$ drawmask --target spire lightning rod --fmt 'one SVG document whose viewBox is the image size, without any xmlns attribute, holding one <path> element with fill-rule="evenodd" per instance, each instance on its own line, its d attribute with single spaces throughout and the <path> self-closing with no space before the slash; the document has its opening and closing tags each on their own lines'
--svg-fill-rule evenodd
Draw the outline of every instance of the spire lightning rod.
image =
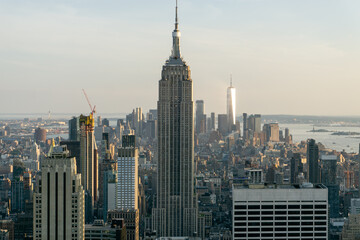
<svg viewBox="0 0 360 240">
<path fill-rule="evenodd" d="M 230 74 L 230 87 L 232 87 L 232 74 Z"/>
<path fill-rule="evenodd" d="M 176 9 L 175 24 L 175 28 L 177 31 L 178 27 L 178 1 L 176 0 Z"/>
</svg>

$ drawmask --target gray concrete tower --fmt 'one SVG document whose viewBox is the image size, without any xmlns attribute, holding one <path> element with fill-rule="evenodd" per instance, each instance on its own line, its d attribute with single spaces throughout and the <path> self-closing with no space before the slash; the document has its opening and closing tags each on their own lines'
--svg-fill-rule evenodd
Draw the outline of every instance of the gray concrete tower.
<svg viewBox="0 0 360 240">
<path fill-rule="evenodd" d="M 194 128 L 193 105 L 193 90 L 192 81 L 189 68 L 181 57 L 180 52 L 180 32 L 178 28 L 177 9 L 176 5 L 176 16 L 175 29 L 172 34 L 173 38 L 173 43 L 172 54 L 163 67 L 162 72 L 162 77 L 159 83 L 158 118 L 158 162 L 157 191 L 156 208 L 153 209 L 153 227 L 159 237 L 187 236 L 192 237 L 197 231 L 197 206 L 194 195 Z"/>
</svg>

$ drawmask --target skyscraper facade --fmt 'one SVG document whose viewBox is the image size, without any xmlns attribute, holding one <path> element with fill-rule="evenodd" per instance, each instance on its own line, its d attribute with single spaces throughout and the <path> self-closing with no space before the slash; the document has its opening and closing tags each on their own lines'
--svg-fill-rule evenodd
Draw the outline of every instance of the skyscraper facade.
<svg viewBox="0 0 360 240">
<path fill-rule="evenodd" d="M 79 133 L 80 131 L 79 118 L 75 117 L 72 118 L 72 119 L 68 121 L 69 127 L 69 140 L 72 141 L 79 141 L 80 137 Z"/>
<path fill-rule="evenodd" d="M 314 184 L 316 183 L 320 183 L 320 177 L 319 158 L 319 151 L 318 146 L 315 141 L 314 139 L 308 139 L 307 144 L 307 155 L 308 175 L 308 181 Z"/>
<path fill-rule="evenodd" d="M 236 104 L 236 90 L 232 85 L 232 78 L 230 82 L 230 87 L 228 87 L 227 92 L 227 116 L 229 132 L 236 129 L 235 127 L 236 121 L 236 110 L 235 112 Z"/>
<path fill-rule="evenodd" d="M 243 113 L 243 139 L 246 140 L 247 140 L 248 136 L 248 124 L 247 119 L 248 121 L 247 114 L 248 113 Z"/>
<path fill-rule="evenodd" d="M 86 211 L 86 221 L 90 222 L 93 215 L 92 209 L 94 206 L 97 199 L 98 183 L 98 168 L 97 149 L 94 134 L 94 119 L 92 113 L 88 116 L 81 115 L 79 120 L 80 124 L 80 169 L 82 184 L 87 194 L 86 203 L 87 208 Z"/>
<path fill-rule="evenodd" d="M 172 54 L 163 67 L 162 72 L 162 77 L 159 83 L 158 118 L 158 157 L 157 180 L 157 189 L 156 208 L 153 209 L 153 227 L 156 231 L 158 236 L 166 237 L 179 236 L 193 236 L 197 230 L 197 205 L 194 195 L 194 153 L 193 98 L 193 86 L 189 68 L 180 55 L 180 32 L 178 28 L 177 13 L 177 6 L 176 8 L 176 16 L 175 29 L 172 34 L 173 40 Z"/>
<path fill-rule="evenodd" d="M 116 188 L 116 208 L 121 209 L 138 209 L 138 152 L 135 146 L 135 135 L 130 136 L 123 136 L 123 145 L 118 151 L 118 160 L 117 158 L 118 170 Z"/>
<path fill-rule="evenodd" d="M 216 125 L 215 112 L 212 112 L 211 115 L 211 129 L 214 130 L 216 129 L 215 126 Z"/>
<path fill-rule="evenodd" d="M 233 239 L 294 239 L 306 239 L 327 240 L 328 232 L 328 189 L 322 185 L 305 184 L 301 185 L 262 185 L 258 184 L 254 185 L 249 184 L 248 186 L 241 186 L 233 185 L 232 193 L 233 209 Z"/>
<path fill-rule="evenodd" d="M 325 185 L 328 189 L 329 212 L 329 217 L 331 218 L 335 218 L 339 217 L 340 203 L 339 199 L 339 195 L 340 187 L 336 180 L 337 166 L 337 156 L 335 155 L 323 155 L 320 157 L 320 161 L 321 169 L 320 167 L 321 179 L 321 183 Z"/>
<path fill-rule="evenodd" d="M 300 153 L 294 153 L 293 156 L 290 161 L 290 183 L 293 184 L 299 184 L 298 179 L 299 174 L 303 172 L 303 165 L 301 161 L 301 157 Z"/>
<path fill-rule="evenodd" d="M 225 114 L 218 114 L 218 131 L 224 136 L 226 136 L 228 132 L 228 124 L 227 115 Z"/>
<path fill-rule="evenodd" d="M 261 115 L 259 114 L 254 114 L 256 115 L 251 115 L 249 116 L 247 121 L 248 123 L 248 130 L 252 130 L 253 132 L 260 133 L 261 131 Z"/>
<path fill-rule="evenodd" d="M 38 240 L 57 239 L 61 240 L 66 239 L 84 239 L 84 229 L 85 225 L 84 218 L 84 190 L 81 183 L 81 176 L 77 173 L 77 169 L 75 158 L 70 158 L 69 153 L 65 146 L 58 146 L 51 149 L 48 157 L 42 161 L 41 172 L 41 176 L 37 180 L 36 189 L 34 195 L 34 220 L 33 218 L 34 239 Z"/>
<path fill-rule="evenodd" d="M 23 176 L 19 176 L 11 182 L 11 211 L 14 212 L 20 212 L 24 211 L 25 204 L 24 197 L 24 185 Z"/>
<path fill-rule="evenodd" d="M 205 105 L 203 100 L 197 100 L 196 103 L 196 124 L 195 129 L 197 134 L 202 133 L 204 133 L 206 130 L 206 120 L 205 109 Z"/>
<path fill-rule="evenodd" d="M 269 142 L 279 142 L 279 127 L 278 123 L 270 123 L 268 124 L 264 124 L 263 129 L 265 136 L 265 141 Z"/>
</svg>

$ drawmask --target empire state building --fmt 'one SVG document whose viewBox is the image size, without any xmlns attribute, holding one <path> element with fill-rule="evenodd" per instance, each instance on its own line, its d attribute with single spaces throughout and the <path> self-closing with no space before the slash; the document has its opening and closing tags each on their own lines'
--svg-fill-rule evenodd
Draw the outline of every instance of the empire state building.
<svg viewBox="0 0 360 240">
<path fill-rule="evenodd" d="M 157 104 L 158 110 L 158 154 L 157 177 L 157 189 L 156 208 L 153 209 L 153 227 L 159 237 L 187 236 L 192 237 L 197 231 L 197 204 L 194 195 L 194 128 L 193 105 L 193 86 L 190 74 L 190 68 L 182 58 L 180 52 L 180 32 L 178 27 L 177 6 L 176 7 L 175 29 L 172 34 L 173 39 L 172 54 L 166 62 L 162 69 L 162 75 L 159 84 L 159 99 Z"/>
</svg>

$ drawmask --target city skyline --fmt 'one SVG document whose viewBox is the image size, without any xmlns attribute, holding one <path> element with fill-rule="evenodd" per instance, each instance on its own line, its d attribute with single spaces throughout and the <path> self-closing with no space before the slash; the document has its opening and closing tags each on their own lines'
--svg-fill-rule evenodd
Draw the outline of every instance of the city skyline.
<svg viewBox="0 0 360 240">
<path fill-rule="evenodd" d="M 314 3 L 283 0 L 210 0 L 206 1 L 174 0 L 165 2 L 160 0 L 131 2 L 110 0 L 100 2 L 77 0 L 60 3 L 40 0 L 30 3 L 23 0 L 2 4 L 0 0 L 0 20 L 6 23 L 0 37 L 4 43 L 0 47 L 0 78 L 9 79 L 0 90 L 0 160 L 0 239 L 83 239 L 150 240 L 283 239 L 350 240 L 359 236 L 360 202 L 360 117 L 320 116 L 328 111 L 338 114 L 355 113 L 348 107 L 356 101 L 357 95 L 347 89 L 355 89 L 357 71 L 356 47 L 357 33 L 351 13 L 358 3 L 319 0 Z M 173 28 L 164 35 L 169 11 L 171 2 Z M 5 114 L 5 109 L 25 109 L 32 114 Z M 294 115 L 315 110 L 318 116 Z M 163 65 L 154 75 L 160 53 Z M 226 71 L 231 84 L 219 80 Z M 72 116 L 58 113 L 63 108 L 67 112 L 80 112 Z M 46 106 L 45 114 L 33 114 Z M 157 94 L 157 103 L 154 107 L 152 96 Z M 78 97 L 72 97 L 81 85 Z M 350 45 L 348 31 L 355 45 Z M 170 49 L 170 54 L 165 54 L 163 49 Z"/>
<path fill-rule="evenodd" d="M 183 20 L 183 37 L 184 54 L 193 71 L 195 99 L 204 99 L 209 112 L 226 113 L 226 92 L 229 74 L 233 74 L 234 84 L 238 95 L 236 113 L 251 112 L 265 114 L 344 115 L 355 115 L 351 108 L 343 108 L 360 100 L 352 90 L 360 86 L 356 79 L 359 60 L 356 54 L 359 50 L 356 44 L 360 34 L 356 27 L 360 20 L 355 11 L 360 4 L 356 1 L 338 2 L 319 1 L 315 2 L 259 1 L 221 1 L 193 2 L 183 0 L 178 3 L 183 9 L 179 17 Z M 110 1 L 102 6 L 93 1 L 85 5 L 80 1 L 50 4 L 44 1 L 35 1 L 31 3 L 21 1 L 16 3 L 0 2 L 1 21 L 8 23 L 1 34 L 2 43 L 0 51 L 4 53 L 0 58 L 2 77 L 6 83 L 0 90 L 0 108 L 2 112 L 13 113 L 44 112 L 87 112 L 88 107 L 80 89 L 85 88 L 100 113 L 126 112 L 138 105 L 145 109 L 156 108 L 157 87 L 154 83 L 158 80 L 159 70 L 164 56 L 168 55 L 169 37 L 165 34 L 173 27 L 169 23 L 173 17 L 168 10 L 173 5 L 173 1 L 165 1 L 126 3 Z M 134 64 L 144 70 L 140 73 L 134 73 L 129 66 Z M 131 107 L 126 100 L 133 96 L 133 92 L 138 93 Z"/>
</svg>

